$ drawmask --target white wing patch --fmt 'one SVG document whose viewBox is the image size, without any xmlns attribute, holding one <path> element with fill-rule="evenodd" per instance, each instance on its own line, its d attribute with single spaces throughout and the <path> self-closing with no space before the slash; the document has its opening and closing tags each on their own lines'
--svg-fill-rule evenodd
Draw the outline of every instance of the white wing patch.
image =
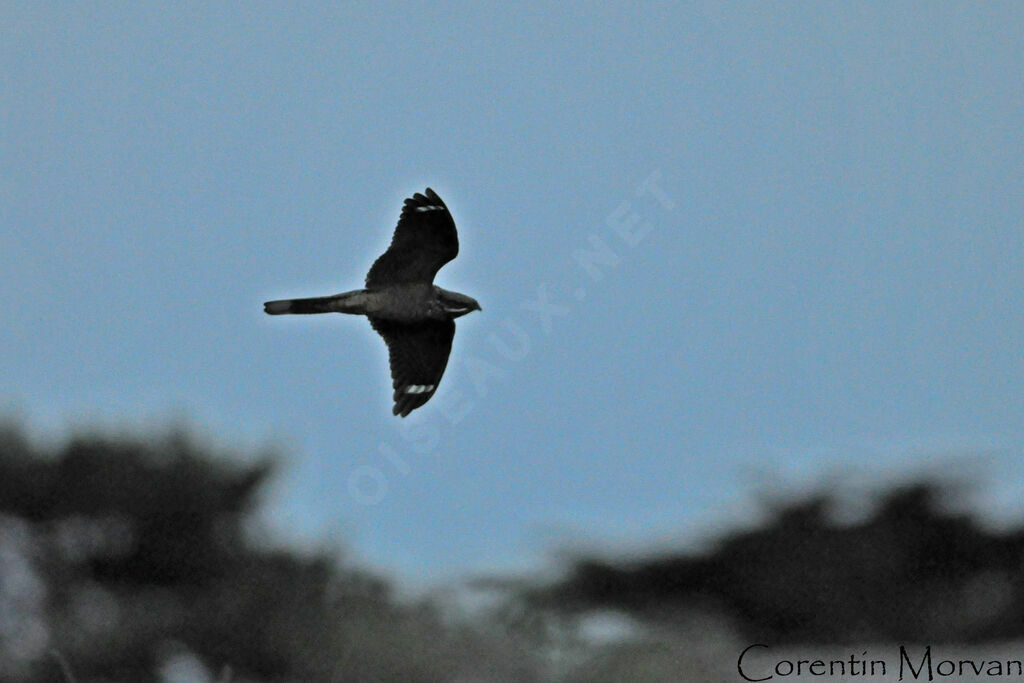
<svg viewBox="0 0 1024 683">
<path fill-rule="evenodd" d="M 422 212 L 438 210 L 445 210 L 445 207 L 437 205 L 429 205 L 417 207 L 414 209 L 418 212 Z"/>
<path fill-rule="evenodd" d="M 432 385 L 409 385 L 404 388 L 404 393 L 413 394 L 428 393 L 434 389 L 436 385 L 430 384 Z"/>
</svg>

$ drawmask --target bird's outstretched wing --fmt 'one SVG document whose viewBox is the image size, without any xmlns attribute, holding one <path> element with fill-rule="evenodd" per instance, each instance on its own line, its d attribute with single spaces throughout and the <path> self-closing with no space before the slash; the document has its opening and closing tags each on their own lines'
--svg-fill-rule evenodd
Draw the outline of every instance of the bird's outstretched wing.
<svg viewBox="0 0 1024 683">
<path fill-rule="evenodd" d="M 455 323 L 451 320 L 438 321 L 434 320 L 410 324 L 399 323 L 370 316 L 371 324 L 384 340 L 388 347 L 394 394 L 393 414 L 405 417 L 412 411 L 426 403 L 436 391 L 447 364 L 455 331 Z"/>
<path fill-rule="evenodd" d="M 375 289 L 394 284 L 418 282 L 431 283 L 438 270 L 458 255 L 458 239 L 454 221 L 443 201 L 432 189 L 427 188 L 424 194 L 417 193 L 406 200 L 389 249 L 375 261 L 366 278 L 366 288 Z"/>
</svg>

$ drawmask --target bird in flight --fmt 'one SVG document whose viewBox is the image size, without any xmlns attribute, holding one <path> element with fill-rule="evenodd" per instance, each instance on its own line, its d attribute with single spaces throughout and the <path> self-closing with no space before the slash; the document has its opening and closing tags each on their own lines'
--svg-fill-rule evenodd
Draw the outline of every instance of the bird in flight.
<svg viewBox="0 0 1024 683">
<path fill-rule="evenodd" d="M 286 314 L 347 313 L 367 316 L 373 329 L 382 337 L 388 348 L 394 394 L 393 414 L 405 417 L 428 401 L 436 391 L 447 364 L 455 331 L 454 319 L 481 308 L 474 298 L 435 286 L 433 280 L 439 268 L 457 256 L 459 247 L 454 220 L 441 198 L 428 187 L 423 194 L 417 193 L 406 199 L 389 248 L 374 262 L 366 278 L 366 288 L 323 297 L 269 301 L 264 304 L 265 312 L 272 315 Z"/>
</svg>

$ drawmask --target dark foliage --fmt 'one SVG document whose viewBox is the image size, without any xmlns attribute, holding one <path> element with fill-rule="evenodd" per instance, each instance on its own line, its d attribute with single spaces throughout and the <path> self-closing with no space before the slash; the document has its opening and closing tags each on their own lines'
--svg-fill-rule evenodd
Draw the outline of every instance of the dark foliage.
<svg viewBox="0 0 1024 683">
<path fill-rule="evenodd" d="M 831 491 L 773 504 L 766 523 L 725 535 L 709 551 L 615 562 L 591 557 L 576 560 L 563 581 L 535 589 L 515 581 L 512 597 L 479 622 L 457 621 L 433 602 L 404 603 L 396 599 L 387 580 L 345 564 L 328 553 L 301 554 L 267 547 L 245 526 L 274 467 L 271 454 L 223 455 L 178 431 L 152 439 L 81 436 L 59 446 L 41 447 L 27 441 L 18 428 L 0 426 L 0 681 L 146 682 L 175 667 L 201 667 L 207 674 L 187 680 L 250 681 L 348 681 L 553 680 L 551 661 L 562 663 L 563 680 L 621 680 L 646 667 L 676 672 L 684 652 L 692 680 L 710 680 L 705 661 L 670 639 L 592 649 L 573 635 L 574 616 L 597 609 L 615 609 L 648 624 L 679 626 L 691 641 L 711 626 L 749 642 L 791 643 L 993 641 L 1024 637 L 1024 529 L 994 532 L 970 514 L 951 511 L 952 486 L 928 481 L 889 490 L 859 522 L 839 522 L 832 513 L 837 499 Z"/>
<path fill-rule="evenodd" d="M 775 643 L 904 642 L 980 642 L 1024 637 L 1024 528 L 1001 533 L 988 530 L 970 515 L 950 513 L 942 504 L 951 494 L 951 486 L 927 481 L 888 491 L 872 514 L 859 523 L 841 524 L 830 513 L 834 501 L 826 493 L 781 505 L 763 527 L 728 535 L 709 552 L 699 555 L 672 555 L 620 562 L 589 558 L 576 559 L 564 581 L 532 594 L 533 602 L 569 612 L 603 608 L 619 610 L 647 622 L 663 623 L 699 612 L 725 613 L 747 638 Z"/>
<path fill-rule="evenodd" d="M 431 604 L 406 605 L 395 600 L 388 582 L 363 570 L 347 568 L 327 553 L 308 555 L 264 548 L 243 528 L 273 467 L 270 455 L 225 457 L 178 431 L 154 439 L 78 437 L 56 448 L 37 448 L 10 426 L 0 427 L 0 681 L 35 683 L 56 681 L 137 683 L 162 679 L 159 672 L 185 666 L 187 680 L 288 681 L 450 680 L 461 674 L 479 677 L 483 671 L 497 680 L 534 680 L 527 658 L 510 656 L 511 648 L 445 624 Z"/>
</svg>

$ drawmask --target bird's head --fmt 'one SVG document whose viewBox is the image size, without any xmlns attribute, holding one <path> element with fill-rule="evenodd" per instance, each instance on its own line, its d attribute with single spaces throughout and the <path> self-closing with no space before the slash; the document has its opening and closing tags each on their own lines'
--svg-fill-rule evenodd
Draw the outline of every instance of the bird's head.
<svg viewBox="0 0 1024 683">
<path fill-rule="evenodd" d="M 438 298 L 446 314 L 452 318 L 456 318 L 476 310 L 483 310 L 478 302 L 471 297 L 459 293 L 446 290 L 438 287 Z"/>
</svg>

